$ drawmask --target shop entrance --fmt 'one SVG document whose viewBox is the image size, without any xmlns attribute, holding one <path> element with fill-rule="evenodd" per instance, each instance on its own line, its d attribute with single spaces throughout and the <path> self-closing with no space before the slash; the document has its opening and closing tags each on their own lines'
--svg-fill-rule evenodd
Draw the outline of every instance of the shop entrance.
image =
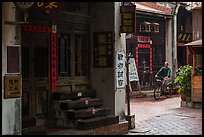
<svg viewBox="0 0 204 137">
<path fill-rule="evenodd" d="M 152 68 L 152 49 L 150 45 L 151 44 L 138 44 L 138 46 L 136 48 L 136 65 L 138 66 L 138 70 L 140 82 L 140 84 L 142 88 L 149 87 L 151 84 Z"/>
<path fill-rule="evenodd" d="M 49 76 L 50 69 L 50 61 L 49 57 L 50 43 L 50 33 L 30 32 L 22 32 L 22 66 L 22 122 L 22 128 L 33 126 L 44 125 L 45 123 L 45 119 L 49 117 L 50 92 L 50 74 Z"/>
</svg>

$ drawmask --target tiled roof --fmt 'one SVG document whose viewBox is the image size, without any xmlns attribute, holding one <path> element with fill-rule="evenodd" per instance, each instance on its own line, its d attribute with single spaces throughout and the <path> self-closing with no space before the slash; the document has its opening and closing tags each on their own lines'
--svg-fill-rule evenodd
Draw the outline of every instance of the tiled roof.
<svg viewBox="0 0 204 137">
<path fill-rule="evenodd" d="M 140 11 L 144 11 L 157 13 L 166 14 L 170 14 L 172 13 L 172 9 L 170 8 L 158 5 L 152 2 L 131 2 L 136 5 L 136 10 Z"/>
</svg>

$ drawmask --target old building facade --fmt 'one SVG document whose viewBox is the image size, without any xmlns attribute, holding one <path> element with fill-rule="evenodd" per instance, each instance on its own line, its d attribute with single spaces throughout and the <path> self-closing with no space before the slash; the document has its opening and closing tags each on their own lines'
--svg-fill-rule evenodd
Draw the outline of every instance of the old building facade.
<svg viewBox="0 0 204 137">
<path fill-rule="evenodd" d="M 148 88 L 153 88 L 155 84 L 155 80 L 154 77 L 157 72 L 163 65 L 165 61 L 169 62 L 169 65 L 172 69 L 172 78 L 174 79 L 176 76 L 176 70 L 182 65 L 188 64 L 191 59 L 191 56 L 185 43 L 192 41 L 192 29 L 191 25 L 193 20 L 191 20 L 192 16 L 191 12 L 186 10 L 187 5 L 183 3 L 175 2 L 135 2 L 136 8 L 136 18 L 137 30 L 135 34 L 131 34 L 127 39 L 127 49 L 135 58 L 138 70 L 138 76 L 139 74 L 141 88 L 145 89 Z"/>
<path fill-rule="evenodd" d="M 119 121 L 124 121 L 126 112 L 125 95 L 125 85 L 118 87 L 116 79 L 117 74 L 116 69 L 116 56 L 119 54 L 126 55 L 125 38 L 125 34 L 120 32 L 120 2 L 96 2 L 92 3 L 88 2 L 34 2 L 2 2 L 2 64 L 2 72 L 2 134 L 22 134 L 22 130 L 30 126 L 45 126 L 53 123 L 53 94 L 57 92 L 76 93 L 83 94 L 84 91 L 91 89 L 96 90 L 96 97 L 103 100 L 103 105 L 110 108 L 110 114 L 119 117 Z M 6 83 L 3 81 L 16 81 L 16 84 Z M 123 81 L 125 82 L 126 76 L 124 75 Z M 125 56 L 123 56 L 123 62 L 125 62 Z"/>
</svg>

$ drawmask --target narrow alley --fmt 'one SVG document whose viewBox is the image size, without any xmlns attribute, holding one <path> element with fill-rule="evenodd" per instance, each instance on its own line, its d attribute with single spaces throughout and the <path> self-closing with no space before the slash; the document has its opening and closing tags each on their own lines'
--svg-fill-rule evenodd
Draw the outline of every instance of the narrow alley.
<svg viewBox="0 0 204 137">
<path fill-rule="evenodd" d="M 193 108 L 183 107 L 180 106 L 181 100 L 179 95 L 174 95 L 170 98 L 165 98 L 167 97 L 163 96 L 158 100 L 156 100 L 152 97 L 139 98 L 135 98 L 131 99 L 130 103 L 131 113 L 135 115 L 135 128 L 130 130 L 129 131 L 127 135 L 202 135 L 202 109 L 197 109 Z"/>
</svg>

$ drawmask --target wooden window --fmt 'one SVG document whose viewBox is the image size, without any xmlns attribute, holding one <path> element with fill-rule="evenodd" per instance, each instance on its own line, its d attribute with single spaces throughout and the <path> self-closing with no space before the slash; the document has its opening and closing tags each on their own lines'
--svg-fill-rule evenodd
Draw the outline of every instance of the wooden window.
<svg viewBox="0 0 204 137">
<path fill-rule="evenodd" d="M 58 65 L 57 72 L 58 70 L 58 75 L 61 76 L 66 76 L 70 77 L 71 75 L 71 35 L 69 33 L 66 33 L 62 34 L 58 34 L 57 45 L 57 49 L 58 47 L 57 51 Z"/>
<path fill-rule="evenodd" d="M 88 73 L 89 69 L 88 68 L 89 64 L 89 60 L 88 39 L 88 33 L 85 32 L 87 31 L 70 31 L 68 32 L 64 32 L 58 33 L 57 38 L 57 62 L 58 66 L 57 68 L 58 76 L 61 77 L 68 77 L 72 78 L 77 77 L 84 77 L 88 78 Z M 78 29 L 80 28 L 76 28 L 74 29 Z"/>
<path fill-rule="evenodd" d="M 75 66 L 75 76 L 88 76 L 88 50 L 87 35 L 84 33 L 79 33 L 77 34 L 76 32 L 75 37 L 75 62 L 74 60 Z"/>
</svg>

